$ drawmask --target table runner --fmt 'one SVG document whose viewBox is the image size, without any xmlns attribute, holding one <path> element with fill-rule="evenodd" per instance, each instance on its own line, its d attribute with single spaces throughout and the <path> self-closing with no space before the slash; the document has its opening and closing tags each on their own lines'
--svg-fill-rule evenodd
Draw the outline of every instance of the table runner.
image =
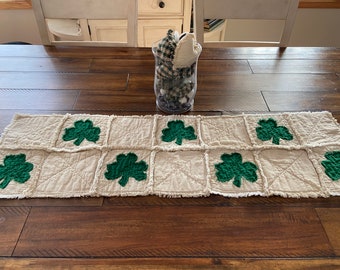
<svg viewBox="0 0 340 270">
<path fill-rule="evenodd" d="M 0 138 L 0 198 L 50 197 L 61 198 L 87 196 L 121 196 L 154 195 L 177 197 L 207 196 L 211 194 L 218 194 L 229 197 L 260 196 L 280 195 L 286 197 L 324 197 L 340 194 L 340 126 L 329 112 L 299 112 L 292 113 L 244 114 L 236 115 L 210 116 L 168 115 L 128 116 L 75 114 L 57 115 L 29 115 L 17 114 Z"/>
</svg>

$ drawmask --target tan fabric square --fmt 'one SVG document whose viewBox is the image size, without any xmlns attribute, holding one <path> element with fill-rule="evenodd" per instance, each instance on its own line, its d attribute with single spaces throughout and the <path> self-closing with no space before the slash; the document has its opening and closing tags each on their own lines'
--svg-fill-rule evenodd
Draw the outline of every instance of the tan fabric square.
<svg viewBox="0 0 340 270">
<path fill-rule="evenodd" d="M 132 149 L 137 148 L 145 147 L 150 148 L 152 144 L 152 134 L 154 123 L 154 116 L 147 116 L 143 117 L 137 116 L 133 116 L 121 117 L 117 116 L 112 119 L 108 143 L 109 147 L 127 147 Z"/>
<path fill-rule="evenodd" d="M 205 160 L 203 151 L 185 151 L 165 152 L 161 151 L 156 153 L 155 158 L 154 169 L 153 192 L 155 194 L 175 197 L 200 196 L 209 194 L 207 186 L 207 176 Z"/>
<path fill-rule="evenodd" d="M 247 130 L 242 116 L 226 116 L 218 117 L 212 116 L 214 117 L 204 117 L 201 121 L 201 127 L 202 141 L 206 144 L 210 146 L 228 146 L 236 148 L 241 147 L 251 146 L 251 144 Z"/>
<path fill-rule="evenodd" d="M 340 126 L 329 112 L 315 112 L 311 113 L 306 113 L 290 114 L 289 118 L 291 125 L 295 130 L 300 139 L 303 144 L 313 144 L 320 145 L 326 143 L 340 143 Z"/>
<path fill-rule="evenodd" d="M 264 174 L 268 183 L 268 189 L 269 195 L 278 195 L 296 197 L 310 197 L 324 196 L 325 192 L 322 187 L 316 170 L 309 158 L 307 152 L 304 150 L 294 150 L 292 151 L 280 149 L 274 149 L 272 150 L 263 150 L 259 155 L 259 159 Z"/>
<path fill-rule="evenodd" d="M 48 155 L 44 161 L 36 188 L 33 194 L 36 197 L 74 197 L 94 195 L 91 190 L 94 180 L 98 162 L 101 156 L 101 152 L 97 150 L 89 150 L 83 151 L 69 153 L 65 152 L 53 152 Z"/>
<path fill-rule="evenodd" d="M 33 147 L 52 147 L 57 139 L 59 128 L 62 123 L 64 116 L 60 115 L 21 115 L 17 114 L 14 118 L 11 124 L 6 128 L 4 133 L 1 139 L 0 145 L 3 147 L 8 147 L 17 148 L 30 146 Z"/>
</svg>

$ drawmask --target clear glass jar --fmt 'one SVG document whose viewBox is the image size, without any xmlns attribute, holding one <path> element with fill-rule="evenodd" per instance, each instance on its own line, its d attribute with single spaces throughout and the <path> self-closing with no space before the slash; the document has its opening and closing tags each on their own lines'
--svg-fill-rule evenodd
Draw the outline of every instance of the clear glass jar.
<svg viewBox="0 0 340 270">
<path fill-rule="evenodd" d="M 158 43 L 155 43 L 152 48 L 152 51 L 155 58 L 154 92 L 155 91 L 157 107 L 164 112 L 171 114 L 178 114 L 186 112 L 192 109 L 197 88 L 197 65 L 199 54 L 197 57 L 195 62 L 188 67 L 174 69 L 172 61 L 168 59 L 161 58 L 157 53 Z"/>
</svg>

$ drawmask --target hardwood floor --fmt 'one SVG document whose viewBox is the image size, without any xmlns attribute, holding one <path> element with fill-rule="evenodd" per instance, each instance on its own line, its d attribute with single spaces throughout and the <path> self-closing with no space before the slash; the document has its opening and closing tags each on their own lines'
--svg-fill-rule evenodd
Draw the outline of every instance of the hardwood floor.
<svg viewBox="0 0 340 270">
<path fill-rule="evenodd" d="M 154 196 L 138 197 L 0 200 L 0 269 L 244 269 L 340 269 L 340 197 L 299 199 L 272 197 L 227 198 L 214 195 L 201 198 L 167 198 Z M 81 113 L 135 115 L 162 113 L 156 109 L 153 88 L 154 59 L 149 49 L 135 49 L 89 48 L 85 49 L 30 46 L 8 46 L 0 45 L 0 133 L 8 125 L 15 113 L 43 114 L 60 113 Z M 340 124 L 340 49 L 324 48 L 287 48 L 284 52 L 274 48 L 222 49 L 203 50 L 198 66 L 198 88 L 194 109 L 190 114 L 220 115 L 247 112 L 313 111 L 330 110 Z"/>
</svg>

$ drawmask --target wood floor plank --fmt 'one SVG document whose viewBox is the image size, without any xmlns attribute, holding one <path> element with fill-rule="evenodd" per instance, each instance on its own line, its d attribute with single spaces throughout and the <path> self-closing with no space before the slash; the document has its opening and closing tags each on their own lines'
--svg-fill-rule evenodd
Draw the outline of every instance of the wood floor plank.
<svg viewBox="0 0 340 270">
<path fill-rule="evenodd" d="M 138 48 L 138 50 L 135 48 L 129 48 L 125 47 L 112 49 L 111 47 L 101 47 L 99 52 L 97 47 L 86 47 L 85 52 L 83 46 L 46 46 L 32 45 L 27 47 L 19 45 L 2 45 L 2 48 L 0 52 L 0 57 L 55 57 L 70 58 L 68 57 L 77 58 L 86 58 L 90 59 L 95 58 L 120 58 L 143 59 L 153 58 L 153 56 L 150 48 Z"/>
<path fill-rule="evenodd" d="M 277 196 L 263 197 L 251 196 L 253 197 L 241 198 L 230 198 L 229 203 L 230 206 L 239 206 L 270 207 L 281 206 L 290 207 L 298 207 L 311 208 L 320 207 L 339 208 L 340 204 L 340 197 L 336 196 L 327 198 L 286 198 Z"/>
<path fill-rule="evenodd" d="M 53 71 L 56 72 L 89 72 L 90 59 L 61 58 L 50 58 L 16 57 L 17 58 L 9 57 L 0 57 L 0 71 L 14 71 L 18 72 L 23 71 L 27 71 L 34 72 L 32 71 L 49 72 Z"/>
<path fill-rule="evenodd" d="M 24 225 L 30 210 L 30 207 L 3 207 L 0 199 L 0 226 L 1 230 L 0 245 L 0 256 L 11 256 L 16 244 L 22 229 Z"/>
<path fill-rule="evenodd" d="M 333 251 L 323 230 L 315 211 L 311 209 L 281 207 L 279 212 L 277 208 L 211 207 L 200 206 L 194 207 L 178 207 L 174 206 L 162 207 L 153 207 L 52 207 L 34 207 L 31 212 L 14 252 L 13 256 L 24 257 L 115 257 L 119 258 L 144 257 L 245 257 L 263 258 L 268 257 L 282 258 L 317 257 L 325 257 L 334 256 Z"/>
<path fill-rule="evenodd" d="M 151 58 L 147 60 L 125 59 L 94 59 L 91 65 L 90 71 L 94 72 L 114 72 L 143 73 L 154 74 L 155 66 L 155 60 Z M 251 74 L 252 72 L 247 61 L 245 60 L 203 60 L 198 60 L 198 73 L 207 74 Z"/>
<path fill-rule="evenodd" d="M 252 91 L 243 91 L 233 92 L 222 95 L 215 94 L 213 88 L 209 94 L 205 91 L 203 96 L 203 91 L 197 92 L 194 105 L 194 110 L 207 111 L 215 110 L 233 112 L 261 112 L 268 111 L 267 106 L 260 92 Z"/>
<path fill-rule="evenodd" d="M 140 95 L 132 94 L 134 95 L 117 95 L 107 91 L 101 91 L 101 93 L 90 91 L 81 91 L 74 108 L 77 110 L 89 109 L 90 110 L 107 110 L 111 109 L 123 111 L 131 111 L 144 109 L 151 112 L 157 113 L 161 112 L 156 107 L 156 99 L 153 92 L 149 91 L 149 94 L 145 93 Z M 197 92 L 194 105 L 193 111 L 224 111 L 245 112 L 264 111 L 268 110 L 265 102 L 260 92 L 252 92 L 240 91 L 237 93 L 233 92 L 229 94 L 221 95 L 215 94 L 213 90 L 207 95 L 203 95 L 202 92 Z"/>
<path fill-rule="evenodd" d="M 268 106 L 271 111 L 300 111 L 313 110 L 311 111 L 320 110 L 327 110 L 337 112 L 340 110 L 339 103 L 340 105 L 340 96 L 338 91 L 319 91 L 315 92 L 307 91 L 283 91 L 277 92 L 271 91 L 263 91 L 263 95 L 266 101 Z"/>
<path fill-rule="evenodd" d="M 186 206 L 223 206 L 246 207 L 254 206 L 255 207 L 274 207 L 278 206 L 293 207 L 302 207 L 313 208 L 317 207 L 322 208 L 340 208 L 340 197 L 336 196 L 327 198 L 287 198 L 276 196 L 265 197 L 255 196 L 240 198 L 231 198 L 218 195 L 211 195 L 207 197 L 189 198 L 170 198 L 155 196 L 151 196 L 143 197 L 145 196 L 131 197 L 109 197 L 104 199 L 104 205 L 113 206 Z"/>
<path fill-rule="evenodd" d="M 272 73 L 270 74 L 277 73 L 295 73 L 293 74 L 302 73 L 314 73 L 318 74 L 327 73 L 333 73 L 340 72 L 340 61 L 328 60 L 330 61 L 324 60 L 305 60 L 307 59 L 299 60 L 294 60 L 290 59 L 288 60 L 282 60 L 278 61 L 274 60 L 250 60 L 248 61 L 251 68 L 254 73 Z"/>
<path fill-rule="evenodd" d="M 333 74 L 258 74 L 226 75 L 206 75 L 198 73 L 198 91 L 201 89 L 217 91 L 224 93 L 242 91 L 273 91 L 277 92 L 304 91 L 335 91 L 340 90 L 340 79 Z"/>
<path fill-rule="evenodd" d="M 180 258 L 170 259 L 166 258 L 128 259 L 57 259 L 50 258 L 48 259 L 40 258 L 17 258 L 13 259 L 7 258 L 5 259 L 0 259 L 0 267 L 5 270 L 28 269 L 32 270 L 51 269 L 86 270 L 90 269 L 97 270 L 117 270 L 121 269 L 128 270 L 185 270 L 200 269 L 205 270 L 209 269 L 214 270 L 260 270 L 264 269 L 277 270 L 314 270 L 316 269 L 321 270 L 340 269 L 340 259 L 335 258 L 319 259 L 238 259 L 214 259 L 206 258 L 202 259 L 192 258 Z"/>
<path fill-rule="evenodd" d="M 140 206 L 176 206 L 180 207 L 193 206 L 230 206 L 230 198 L 225 197 L 217 195 L 211 195 L 207 197 L 189 198 L 191 197 L 181 198 L 172 198 L 156 196 L 147 196 L 125 197 L 108 197 L 104 199 L 104 205 L 107 206 L 135 206 L 133 207 Z"/>
<path fill-rule="evenodd" d="M 13 110 L 22 109 L 30 109 L 53 110 L 63 110 L 72 109 L 75 102 L 79 94 L 79 90 L 27 90 L 23 89 L 3 90 L 0 89 L 0 109 L 9 109 Z"/>
<path fill-rule="evenodd" d="M 123 73 L 121 72 L 130 73 L 145 73 L 154 74 L 155 66 L 155 61 L 153 57 L 147 60 L 133 59 L 93 59 L 90 70 L 93 72 L 108 72 Z"/>
<path fill-rule="evenodd" d="M 84 50 L 76 46 L 47 46 L 43 47 L 36 45 L 32 45 L 28 47 L 17 45 L 2 45 L 2 48 L 0 52 L 0 57 L 7 57 L 11 56 L 16 57 L 64 57 L 87 58 L 101 58 L 105 59 L 110 58 L 114 59 L 118 58 L 133 59 L 154 59 L 150 48 L 138 48 L 138 51 L 134 48 L 116 48 L 113 50 L 109 47 L 102 47 L 99 52 L 96 47 L 87 47 L 84 54 Z M 340 48 L 321 47 L 323 48 L 309 48 L 291 47 L 283 49 L 272 47 L 247 47 L 243 48 L 229 48 L 226 50 L 223 48 L 204 48 L 200 56 L 200 59 L 279 59 L 321 59 L 340 60 L 339 52 Z"/>
<path fill-rule="evenodd" d="M 95 91 L 97 89 L 103 89 L 115 91 L 122 91 L 126 89 L 127 84 L 128 74 L 124 73 L 120 74 L 108 73 L 66 73 L 44 72 L 0 72 L 0 87 L 3 89 L 52 89 L 75 90 L 86 89 Z"/>
<path fill-rule="evenodd" d="M 159 111 L 156 106 L 155 99 L 155 95 L 128 95 L 124 94 L 118 95 L 114 94 L 110 91 L 102 91 L 99 93 L 95 93 L 92 91 L 81 91 L 81 92 L 75 104 L 74 109 L 77 110 L 95 110 L 99 111 L 104 110 L 112 110 L 126 112 L 140 111 L 144 109 L 146 111 L 154 113 L 158 113 Z"/>
<path fill-rule="evenodd" d="M 229 74 L 251 74 L 252 72 L 247 60 L 209 60 L 199 59 L 198 64 L 198 68 L 197 70 L 198 74 L 205 74 L 203 75 L 210 74 L 218 75 Z"/>
<path fill-rule="evenodd" d="M 340 256 L 340 208 L 318 208 L 316 210 L 321 220 L 322 224 L 333 247 L 337 256 Z"/>
<path fill-rule="evenodd" d="M 241 48 L 240 47 L 236 48 L 229 48 L 226 50 L 223 48 L 209 48 L 211 49 L 204 48 L 201 54 L 200 59 L 245 59 L 249 60 L 257 59 L 261 60 L 266 59 L 270 60 L 297 59 L 317 60 L 321 59 L 328 60 L 340 60 L 339 52 L 339 48 L 329 48 L 325 47 L 321 48 L 314 48 L 292 47 L 286 48 L 284 49 L 272 47 L 245 47 Z"/>
<path fill-rule="evenodd" d="M 104 198 L 102 197 L 86 197 L 82 198 L 65 198 L 61 199 L 55 198 L 43 198 L 21 199 L 12 199 L 0 200 L 0 204 L 1 206 L 12 207 L 25 206 L 29 207 L 40 206 L 52 207 L 61 206 L 65 207 L 74 206 L 80 207 L 85 206 L 102 206 L 103 204 Z"/>
<path fill-rule="evenodd" d="M 132 94 L 135 93 L 140 95 L 150 93 L 148 94 L 154 93 L 154 75 L 155 74 L 152 73 L 148 74 L 130 74 L 128 83 L 128 87 L 127 91 Z"/>
<path fill-rule="evenodd" d="M 332 114 L 333 116 L 338 122 L 340 125 L 340 110 L 336 112 L 333 112 Z"/>
</svg>

